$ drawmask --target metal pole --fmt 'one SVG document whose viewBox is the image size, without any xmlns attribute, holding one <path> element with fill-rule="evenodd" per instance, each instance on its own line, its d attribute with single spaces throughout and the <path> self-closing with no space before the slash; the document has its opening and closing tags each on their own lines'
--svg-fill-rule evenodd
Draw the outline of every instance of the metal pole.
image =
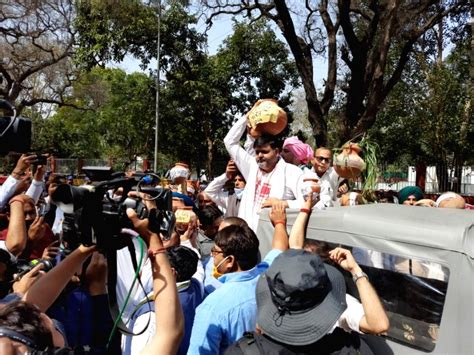
<svg viewBox="0 0 474 355">
<path fill-rule="evenodd" d="M 154 160 L 154 164 L 153 168 L 156 173 L 157 171 L 158 149 L 158 144 L 159 122 L 159 103 L 160 81 L 160 38 L 161 30 L 160 32 L 161 12 L 161 0 L 158 0 L 158 15 L 157 19 L 158 24 L 157 37 L 157 63 L 156 86 L 156 98 L 155 111 L 156 115 L 155 120 L 155 137 Z"/>
</svg>

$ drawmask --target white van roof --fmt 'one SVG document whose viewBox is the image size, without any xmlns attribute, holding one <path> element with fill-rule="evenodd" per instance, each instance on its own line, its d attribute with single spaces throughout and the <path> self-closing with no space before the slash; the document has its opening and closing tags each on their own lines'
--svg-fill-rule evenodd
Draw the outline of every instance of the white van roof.
<svg viewBox="0 0 474 355">
<path fill-rule="evenodd" d="M 317 235 L 327 232 L 338 232 L 365 236 L 387 241 L 393 241 L 430 247 L 462 253 L 474 259 L 474 212 L 469 210 L 444 209 L 390 204 L 371 204 L 358 206 L 329 208 L 323 211 L 314 210 L 308 223 L 307 238 L 317 239 Z M 288 210 L 288 225 L 292 226 L 298 212 Z M 261 221 L 269 221 L 268 213 L 264 212 L 260 215 Z M 270 239 L 273 233 L 269 231 L 264 231 L 270 234 Z"/>
</svg>

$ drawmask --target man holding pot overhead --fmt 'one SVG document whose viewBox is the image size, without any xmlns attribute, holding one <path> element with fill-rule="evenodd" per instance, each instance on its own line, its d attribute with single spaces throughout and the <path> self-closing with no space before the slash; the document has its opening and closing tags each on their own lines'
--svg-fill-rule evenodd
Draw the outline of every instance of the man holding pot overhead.
<svg viewBox="0 0 474 355">
<path fill-rule="evenodd" d="M 271 207 L 274 203 L 284 200 L 288 208 L 298 208 L 302 205 L 303 197 L 301 189 L 303 181 L 303 171 L 296 166 L 288 164 L 280 157 L 281 145 L 281 139 L 275 135 L 280 133 L 286 125 L 286 113 L 272 100 L 259 100 L 249 113 L 238 120 L 230 130 L 224 139 L 225 146 L 247 183 L 241 201 L 238 216 L 244 219 L 256 233 L 258 225 L 259 215 L 262 208 Z M 248 153 L 240 144 L 240 139 L 248 127 L 249 132 L 255 139 L 253 146 L 255 152 L 255 156 Z"/>
</svg>

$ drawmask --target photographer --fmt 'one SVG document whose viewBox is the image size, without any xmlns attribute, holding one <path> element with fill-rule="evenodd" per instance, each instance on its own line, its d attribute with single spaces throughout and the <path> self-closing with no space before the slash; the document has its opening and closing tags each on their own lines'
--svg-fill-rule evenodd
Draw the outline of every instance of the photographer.
<svg viewBox="0 0 474 355">
<path fill-rule="evenodd" d="M 132 257 L 128 249 L 124 248 L 117 251 L 117 303 L 122 306 L 126 301 L 126 296 L 130 291 L 130 297 L 124 312 L 122 319 L 134 333 L 144 332 L 136 336 L 122 335 L 122 354 L 136 354 L 143 350 L 155 335 L 155 321 L 153 303 L 155 301 L 153 289 L 153 258 L 148 256 L 142 257 L 141 248 L 137 232 L 131 231 L 126 232 L 134 236 L 132 240 L 134 245 L 136 261 L 143 260 L 139 265 L 139 283 L 134 282 L 134 270 L 130 266 L 132 262 Z M 178 350 L 178 354 L 186 354 L 195 313 L 195 308 L 201 303 L 203 296 L 203 282 L 204 272 L 196 245 L 196 231 L 197 225 L 195 221 L 189 223 L 186 230 L 180 236 L 175 230 L 168 239 L 163 239 L 162 244 L 172 268 L 173 280 L 178 290 L 178 297 L 184 316 L 185 330 L 182 342 Z M 156 208 L 155 202 L 146 194 L 134 192 L 130 192 L 128 196 L 136 198 L 143 198 L 148 210 Z"/>
</svg>

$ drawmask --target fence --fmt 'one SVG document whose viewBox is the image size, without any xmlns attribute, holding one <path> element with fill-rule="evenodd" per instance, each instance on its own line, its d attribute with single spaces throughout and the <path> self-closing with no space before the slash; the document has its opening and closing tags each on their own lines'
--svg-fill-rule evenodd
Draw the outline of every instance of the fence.
<svg viewBox="0 0 474 355">
<path fill-rule="evenodd" d="M 455 191 L 459 184 L 459 192 L 463 195 L 474 195 L 474 169 L 471 167 L 463 167 L 461 173 L 461 182 L 459 183 L 454 175 L 453 169 L 447 168 L 441 175 L 446 177 L 447 181 L 439 181 L 436 171 L 436 167 L 432 166 L 426 168 L 426 176 L 424 192 L 428 194 L 435 194 L 447 191 Z M 377 185 L 377 190 L 391 190 L 398 191 L 406 186 L 412 186 L 416 185 L 416 170 L 414 166 L 409 166 L 407 172 L 381 172 Z M 356 186 L 360 187 L 360 182 Z"/>
<path fill-rule="evenodd" d="M 49 170 L 57 174 L 68 175 L 79 175 L 83 166 L 109 166 L 109 162 L 107 160 L 95 159 L 54 159 L 50 166 Z"/>
</svg>

